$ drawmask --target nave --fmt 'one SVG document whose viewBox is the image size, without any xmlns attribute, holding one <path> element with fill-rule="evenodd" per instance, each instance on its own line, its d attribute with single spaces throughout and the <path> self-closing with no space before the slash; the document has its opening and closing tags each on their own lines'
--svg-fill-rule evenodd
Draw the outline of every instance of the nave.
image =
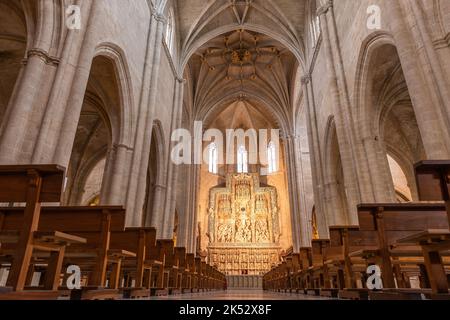
<svg viewBox="0 0 450 320">
<path fill-rule="evenodd" d="M 249 289 L 244 289 L 242 290 L 231 290 L 203 293 L 196 293 L 158 297 L 151 297 L 150 300 L 196 300 L 221 301 L 223 300 L 244 301 L 289 300 L 293 301 L 298 300 L 328 300 L 333 298 L 322 297 L 318 298 L 313 296 L 293 293 L 269 292 L 261 290 Z"/>
<path fill-rule="evenodd" d="M 450 0 L 132 0 L 0 0 L 0 299 L 254 299 L 320 299 L 324 297 L 348 299 L 450 299 Z M 234 288 L 233 277 L 258 278 L 266 291 L 222 291 Z M 67 12 L 82 15 L 80 29 L 70 28 Z M 422 172 L 415 164 L 426 164 Z M 375 282 L 366 281 L 374 274 Z"/>
</svg>

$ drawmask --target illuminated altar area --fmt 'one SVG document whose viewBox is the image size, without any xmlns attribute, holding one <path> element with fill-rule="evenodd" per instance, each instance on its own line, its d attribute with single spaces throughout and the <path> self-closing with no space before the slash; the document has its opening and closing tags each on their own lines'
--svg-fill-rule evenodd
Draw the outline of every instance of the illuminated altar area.
<svg viewBox="0 0 450 320">
<path fill-rule="evenodd" d="M 280 234 L 279 213 L 277 189 L 271 186 L 261 186 L 259 173 L 229 173 L 226 177 L 226 186 L 211 188 L 209 198 L 208 235 L 209 235 L 208 254 L 209 262 L 217 267 L 228 275 L 260 275 L 270 270 L 273 265 L 279 262 L 281 249 L 279 243 Z"/>
</svg>

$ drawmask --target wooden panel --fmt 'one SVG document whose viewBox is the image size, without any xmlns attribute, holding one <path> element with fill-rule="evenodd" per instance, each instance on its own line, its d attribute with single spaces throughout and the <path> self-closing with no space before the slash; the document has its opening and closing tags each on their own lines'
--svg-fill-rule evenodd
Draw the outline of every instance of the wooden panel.
<svg viewBox="0 0 450 320">
<path fill-rule="evenodd" d="M 416 180 L 420 199 L 422 201 L 431 201 L 448 200 L 448 191 L 450 187 L 450 182 L 448 178 L 450 174 L 450 161 L 422 161 L 415 165 Z M 440 179 L 444 177 L 445 183 Z M 446 190 L 442 189 L 446 188 Z"/>
<path fill-rule="evenodd" d="M 126 230 L 122 232 L 113 232 L 111 235 L 110 245 L 110 249 L 120 248 L 121 249 L 133 252 L 137 251 L 139 246 L 140 232 L 137 230 Z"/>
<path fill-rule="evenodd" d="M 62 192 L 65 169 L 56 165 L 28 165 L 24 166 L 21 165 L 17 166 L 0 166 L 0 202 L 26 202 L 26 192 L 29 180 L 28 173 L 31 169 L 37 171 L 43 178 L 40 199 L 41 202 L 60 202 Z"/>
<path fill-rule="evenodd" d="M 158 240 L 157 243 L 157 247 L 164 253 L 165 259 L 165 266 L 173 266 L 175 261 L 174 256 L 174 244 L 173 240 L 169 240 L 165 239 L 163 240 Z"/>
<path fill-rule="evenodd" d="M 48 231 L 59 230 L 70 233 L 83 232 L 97 232 L 101 230 L 102 217 L 105 211 L 111 214 L 111 231 L 124 231 L 125 211 L 122 207 L 42 207 L 39 225 L 39 230 L 44 231 Z M 14 230 L 21 229 L 23 221 L 24 208 L 0 208 L 0 212 L 4 213 L 3 229 L 8 230 Z"/>
<path fill-rule="evenodd" d="M 386 231 L 417 231 L 428 229 L 443 229 L 448 228 L 448 221 L 445 206 L 439 206 L 437 207 L 433 207 L 413 209 L 406 207 L 404 211 L 400 208 L 393 210 L 383 211 L 383 217 L 384 225 Z"/>
<path fill-rule="evenodd" d="M 375 221 L 372 213 L 373 207 L 368 208 L 363 206 L 358 206 L 358 215 L 359 225 L 361 230 L 372 231 L 376 230 L 376 223 Z"/>
<path fill-rule="evenodd" d="M 374 231 L 355 230 L 351 230 L 348 235 L 348 243 L 349 247 L 373 246 L 379 245 L 378 244 L 378 237 L 376 232 Z"/>
</svg>

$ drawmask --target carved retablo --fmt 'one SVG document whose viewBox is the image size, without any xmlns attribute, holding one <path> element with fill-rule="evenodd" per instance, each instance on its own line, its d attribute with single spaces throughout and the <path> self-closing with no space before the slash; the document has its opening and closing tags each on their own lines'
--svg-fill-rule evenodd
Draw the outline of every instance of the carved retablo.
<svg viewBox="0 0 450 320">
<path fill-rule="evenodd" d="M 228 174 L 227 179 L 227 184 L 225 188 L 213 188 L 210 192 L 209 219 L 209 234 L 210 242 L 208 247 L 209 261 L 222 271 L 230 275 L 240 275 L 244 274 L 255 275 L 263 274 L 271 269 L 272 265 L 278 263 L 280 250 L 279 243 L 280 230 L 279 225 L 277 195 L 276 188 L 268 186 L 260 187 L 259 174 Z"/>
</svg>

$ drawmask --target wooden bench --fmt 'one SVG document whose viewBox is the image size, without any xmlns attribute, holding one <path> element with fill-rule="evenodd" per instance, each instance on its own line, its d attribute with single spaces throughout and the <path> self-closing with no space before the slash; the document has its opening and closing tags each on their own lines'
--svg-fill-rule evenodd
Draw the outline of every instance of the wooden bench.
<svg viewBox="0 0 450 320">
<path fill-rule="evenodd" d="M 84 295 L 91 297 L 98 293 L 103 297 L 105 296 L 105 289 L 107 274 L 108 263 L 117 264 L 119 252 L 110 248 L 111 236 L 111 232 L 124 230 L 125 214 L 125 210 L 121 207 L 116 207 L 109 206 L 105 207 L 42 207 L 38 231 L 61 230 L 62 232 L 70 234 L 85 240 L 86 243 L 75 243 L 69 246 L 65 249 L 64 260 L 64 264 L 77 265 L 81 268 L 83 273 L 88 275 L 88 279 L 87 286 L 78 292 L 73 291 L 73 297 L 80 297 L 84 300 Z M 16 221 L 23 215 L 24 208 L 5 208 L 0 210 L 7 217 L 15 217 Z M 118 290 L 113 291 L 108 291 L 111 298 L 118 298 Z M 55 277 L 59 277 L 58 273 Z"/>
<path fill-rule="evenodd" d="M 187 269 L 189 269 L 188 278 L 186 282 L 185 280 L 185 287 L 183 287 L 183 293 L 191 293 L 198 292 L 198 286 L 197 288 L 198 278 L 198 274 L 196 268 L 195 255 L 189 252 L 186 256 Z"/>
<path fill-rule="evenodd" d="M 119 261 L 116 264 L 117 268 L 111 273 L 111 279 L 110 288 L 117 289 L 122 282 L 126 285 L 120 290 L 126 298 L 134 299 L 137 298 L 145 298 L 150 296 L 150 282 L 152 270 L 156 266 L 161 266 L 162 262 L 150 259 L 152 252 L 156 251 L 156 229 L 151 227 L 147 228 L 127 228 L 123 231 L 116 231 L 111 234 L 110 250 L 114 250 L 118 252 L 132 253 L 125 256 L 121 256 Z"/>
<path fill-rule="evenodd" d="M 415 172 L 418 189 L 419 197 L 421 201 L 444 201 L 447 217 L 447 226 L 444 222 L 441 227 L 428 227 L 423 230 L 400 239 L 398 242 L 404 244 L 414 243 L 420 246 L 422 250 L 427 275 L 434 295 L 444 294 L 449 295 L 449 284 L 448 277 L 445 270 L 441 253 L 450 250 L 450 185 L 450 161 L 422 161 L 415 165 Z"/>
<path fill-rule="evenodd" d="M 189 281 L 189 268 L 187 260 L 186 248 L 182 247 L 175 247 L 175 255 L 178 262 L 178 276 L 176 280 L 176 285 L 174 289 L 172 290 L 172 294 L 179 294 L 183 293 L 183 289 L 186 288 L 187 284 Z"/>
<path fill-rule="evenodd" d="M 164 263 L 164 278 L 162 286 L 158 291 L 158 295 L 163 295 L 170 294 L 174 288 L 176 288 L 177 283 L 176 282 L 178 278 L 178 259 L 176 258 L 174 244 L 173 240 L 169 239 L 162 239 L 157 241 L 157 246 L 161 253 L 165 256 Z"/>
<path fill-rule="evenodd" d="M 400 273 L 396 267 L 409 263 L 416 264 L 422 256 L 422 252 L 421 248 L 417 246 L 414 237 L 429 229 L 444 229 L 448 230 L 448 222 L 446 209 L 444 203 L 410 203 L 406 204 L 366 204 L 358 206 L 358 212 L 360 227 L 361 230 L 374 232 L 377 236 L 379 246 L 374 250 L 369 250 L 358 253 L 367 257 L 372 256 L 373 260 L 372 262 L 381 266 L 383 283 L 383 288 L 396 288 L 395 277 L 397 277 L 397 284 L 401 283 Z"/>
<path fill-rule="evenodd" d="M 55 203 L 59 203 L 61 198 L 65 169 L 56 165 L 15 165 L 13 166 L 0 166 L 0 203 L 25 203 L 25 208 L 23 214 L 23 223 L 19 231 L 16 249 L 11 267 L 7 285 L 13 288 L 14 291 L 22 291 L 25 286 L 27 274 L 32 256 L 35 239 L 35 233 L 38 229 L 40 214 L 41 202 Z"/>
<path fill-rule="evenodd" d="M 325 260 L 324 264 L 328 266 L 333 277 L 333 287 L 342 290 L 346 288 L 348 289 L 357 288 L 357 275 L 366 271 L 367 264 L 363 259 L 356 257 L 352 257 L 352 253 L 361 251 L 374 250 L 378 248 L 378 241 L 375 233 L 368 231 L 361 231 L 358 226 L 333 226 L 329 228 L 330 236 L 330 245 L 325 248 Z"/>
<path fill-rule="evenodd" d="M 311 278 L 309 272 L 309 268 L 313 265 L 312 258 L 312 247 L 302 247 L 299 251 L 300 270 L 296 273 L 296 282 L 298 283 L 298 287 L 297 292 L 302 293 L 307 293 L 307 289 L 312 287 L 311 282 Z"/>
</svg>

